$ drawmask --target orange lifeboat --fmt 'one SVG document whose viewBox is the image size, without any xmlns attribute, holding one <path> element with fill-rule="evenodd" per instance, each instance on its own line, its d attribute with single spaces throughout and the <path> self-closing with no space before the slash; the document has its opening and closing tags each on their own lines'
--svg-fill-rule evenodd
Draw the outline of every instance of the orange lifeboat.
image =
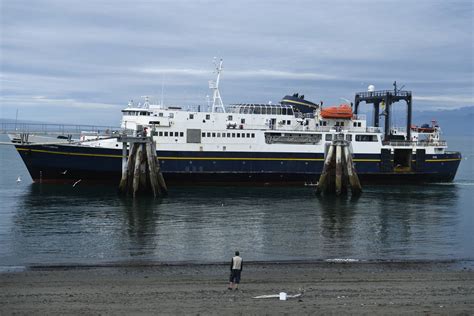
<svg viewBox="0 0 474 316">
<path fill-rule="evenodd" d="M 353 116 L 352 108 L 349 106 L 345 104 L 340 104 L 342 105 L 331 107 L 327 107 L 322 109 L 321 111 L 321 115 L 323 118 L 332 119 L 351 119 Z"/>
</svg>

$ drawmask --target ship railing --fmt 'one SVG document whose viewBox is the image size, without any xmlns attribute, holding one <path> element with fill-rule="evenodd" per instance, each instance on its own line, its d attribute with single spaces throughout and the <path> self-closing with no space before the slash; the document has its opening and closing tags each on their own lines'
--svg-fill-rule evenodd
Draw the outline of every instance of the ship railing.
<svg viewBox="0 0 474 316">
<path fill-rule="evenodd" d="M 40 135 L 79 135 L 84 132 L 93 132 L 99 135 L 112 135 L 118 133 L 122 133 L 122 128 L 111 126 L 89 125 L 60 124 L 27 123 L 4 123 L 0 123 L 0 134 L 17 134 L 24 133 Z"/>
<path fill-rule="evenodd" d="M 435 146 L 442 147 L 447 146 L 447 142 L 445 140 L 431 141 L 406 141 L 398 140 L 396 141 L 384 141 L 381 143 L 385 146 L 404 147 L 437 147 Z"/>
<path fill-rule="evenodd" d="M 397 90 L 395 94 L 394 90 L 379 90 L 381 91 L 364 92 L 360 92 L 356 94 L 358 96 L 362 98 L 375 97 L 383 97 L 387 95 L 387 94 L 391 95 L 402 96 L 409 96 L 411 95 L 411 91 Z"/>
</svg>

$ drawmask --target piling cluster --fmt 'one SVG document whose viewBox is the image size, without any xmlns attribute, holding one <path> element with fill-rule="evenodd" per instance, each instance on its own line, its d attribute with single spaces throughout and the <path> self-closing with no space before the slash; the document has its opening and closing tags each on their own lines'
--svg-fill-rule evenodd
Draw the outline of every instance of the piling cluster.
<svg viewBox="0 0 474 316">
<path fill-rule="evenodd" d="M 156 197 L 167 194 L 167 187 L 165 181 L 161 172 L 158 158 L 156 154 L 156 147 L 151 137 L 127 137 L 122 139 L 123 148 L 122 167 L 122 176 L 119 187 L 119 192 L 124 195 L 131 195 L 134 197 L 140 194 L 152 194 Z M 127 156 L 127 144 L 131 145 Z"/>
<path fill-rule="evenodd" d="M 346 194 L 349 186 L 351 187 L 351 192 L 354 197 L 361 194 L 362 190 L 359 179 L 353 165 L 352 156 L 350 150 L 350 143 L 342 138 L 336 138 L 329 147 L 325 160 L 324 166 L 315 190 L 317 194 L 332 194 L 339 195 Z"/>
</svg>

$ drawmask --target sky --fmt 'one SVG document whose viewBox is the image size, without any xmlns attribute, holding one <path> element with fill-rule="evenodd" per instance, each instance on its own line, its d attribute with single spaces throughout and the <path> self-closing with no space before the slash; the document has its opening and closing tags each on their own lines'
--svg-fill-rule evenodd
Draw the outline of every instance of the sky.
<svg viewBox="0 0 474 316">
<path fill-rule="evenodd" d="M 15 118 L 17 111 L 19 119 L 78 124 L 120 125 L 121 110 L 132 99 L 138 104 L 146 94 L 159 103 L 162 97 L 165 105 L 207 105 L 208 80 L 215 79 L 213 57 L 224 59 L 220 89 L 224 104 L 279 102 L 284 95 L 300 92 L 314 102 L 324 101 L 324 105 L 337 105 L 345 99 L 353 100 L 355 92 L 366 91 L 370 83 L 377 89 L 392 89 L 393 81 L 414 93 L 414 110 L 453 109 L 474 105 L 473 48 L 473 0 L 453 0 L 449 1 L 427 0 L 288 1 L 138 0 L 132 1 L 110 0 L 85 1 L 81 0 L 0 0 L 0 118 Z"/>
</svg>

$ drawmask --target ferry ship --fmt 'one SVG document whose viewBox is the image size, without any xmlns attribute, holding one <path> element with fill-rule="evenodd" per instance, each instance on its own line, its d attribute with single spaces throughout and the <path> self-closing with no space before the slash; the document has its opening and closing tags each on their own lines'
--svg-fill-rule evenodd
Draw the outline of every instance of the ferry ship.
<svg viewBox="0 0 474 316">
<path fill-rule="evenodd" d="M 10 135 L 34 182 L 74 183 L 81 179 L 81 183 L 109 182 L 118 184 L 121 178 L 123 145 L 116 136 L 124 133 L 151 136 L 156 145 L 157 154 L 164 179 L 168 185 L 233 185 L 237 184 L 256 185 L 303 185 L 317 182 L 322 171 L 328 147 L 335 138 L 349 140 L 355 169 L 362 183 L 396 183 L 451 182 L 454 178 L 462 156 L 459 152 L 448 151 L 446 141 L 442 140 L 440 127 L 435 123 L 420 128 L 411 124 L 411 91 L 397 90 L 396 83 L 394 90 L 377 91 L 370 85 L 368 91 L 356 94 L 354 103 L 331 107 L 308 101 L 301 94 L 286 95 L 279 104 L 238 104 L 224 106 L 219 90 L 219 84 L 222 67 L 222 60 L 216 64 L 217 80 L 208 82 L 212 93 L 212 103 L 207 111 L 151 103 L 147 98 L 143 105 L 131 103 L 122 111 L 123 116 L 120 131 L 103 135 L 96 133 L 83 133 L 79 140 L 70 139 L 35 140 L 34 136 Z M 407 123 L 405 128 L 395 128 L 390 125 L 391 108 L 399 101 L 405 101 L 407 109 Z M 357 113 L 362 102 L 373 106 L 373 126 L 368 126 L 366 116 Z M 386 120 L 383 129 L 379 126 L 380 116 Z"/>
</svg>

